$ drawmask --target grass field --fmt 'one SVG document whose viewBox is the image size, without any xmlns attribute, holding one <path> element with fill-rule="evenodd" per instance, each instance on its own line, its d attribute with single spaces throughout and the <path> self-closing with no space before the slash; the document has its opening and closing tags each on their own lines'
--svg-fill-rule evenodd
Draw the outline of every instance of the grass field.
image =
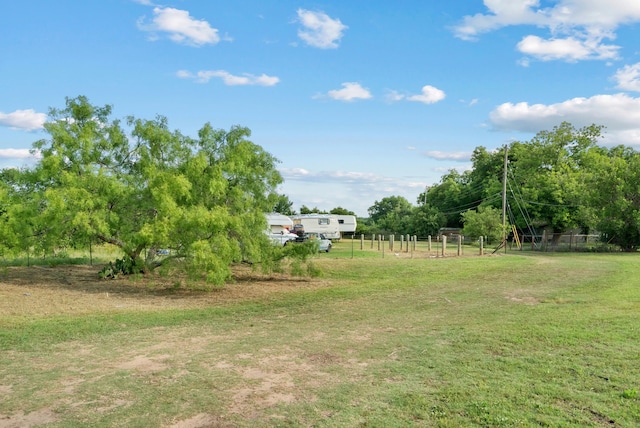
<svg viewBox="0 0 640 428">
<path fill-rule="evenodd" d="M 321 427 L 488 426 L 520 426 L 631 427 L 640 425 L 640 259 L 636 254 L 562 254 L 512 253 L 480 257 L 468 249 L 463 257 L 436 258 L 424 252 L 400 253 L 353 249 L 349 241 L 337 244 L 330 254 L 319 254 L 314 262 L 324 273 L 320 279 L 302 279 L 280 276 L 260 277 L 244 272 L 233 285 L 208 293 L 172 289 L 170 278 L 140 278 L 105 282 L 95 279 L 98 267 L 74 266 L 2 268 L 0 275 L 0 426 L 104 427 L 317 426 Z"/>
</svg>

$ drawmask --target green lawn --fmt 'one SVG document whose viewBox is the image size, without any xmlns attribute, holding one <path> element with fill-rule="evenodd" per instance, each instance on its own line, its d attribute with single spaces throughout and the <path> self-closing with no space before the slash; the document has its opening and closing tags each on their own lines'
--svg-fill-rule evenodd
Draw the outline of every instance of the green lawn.
<svg viewBox="0 0 640 428">
<path fill-rule="evenodd" d="M 614 426 L 640 426 L 640 258 L 635 254 L 560 254 L 514 253 L 480 257 L 466 250 L 465 257 L 436 258 L 423 254 L 382 253 L 347 241 L 336 244 L 331 253 L 318 255 L 314 262 L 323 272 L 323 287 L 306 287 L 303 280 L 292 291 L 261 300 L 250 300 L 197 309 L 136 312 L 128 309 L 117 313 L 28 319 L 0 325 L 0 423 L 38 418 L 49 426 L 119 426 L 128 427 L 177 426 L 321 426 L 325 427 L 486 426 Z"/>
</svg>

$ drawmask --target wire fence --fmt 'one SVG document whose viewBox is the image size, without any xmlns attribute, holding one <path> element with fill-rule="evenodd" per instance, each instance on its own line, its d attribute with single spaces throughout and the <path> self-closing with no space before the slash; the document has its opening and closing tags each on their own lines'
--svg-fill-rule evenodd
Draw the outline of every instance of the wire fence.
<svg viewBox="0 0 640 428">
<path fill-rule="evenodd" d="M 390 234 L 385 235 L 381 234 L 356 235 L 347 239 L 354 239 L 359 250 L 376 250 L 382 253 L 389 252 L 396 256 L 408 253 L 418 256 L 439 257 L 456 256 L 474 254 L 490 254 L 498 252 L 498 250 L 511 251 L 570 252 L 615 252 L 620 251 L 619 247 L 602 240 L 601 235 L 589 234 L 563 233 L 565 234 L 542 233 L 536 234 L 522 235 L 508 238 L 506 244 L 500 241 L 493 242 L 483 238 L 473 239 L 460 234 L 421 237 L 414 235 Z"/>
</svg>

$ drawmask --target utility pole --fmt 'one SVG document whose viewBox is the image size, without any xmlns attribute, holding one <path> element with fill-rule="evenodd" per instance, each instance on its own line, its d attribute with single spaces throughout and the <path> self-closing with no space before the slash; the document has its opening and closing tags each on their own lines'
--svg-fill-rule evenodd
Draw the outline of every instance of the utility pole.
<svg viewBox="0 0 640 428">
<path fill-rule="evenodd" d="M 502 212 L 503 240 L 503 244 L 505 247 L 505 251 L 506 253 L 507 241 L 506 216 L 506 201 L 507 179 L 507 175 L 508 153 L 508 147 L 506 144 L 504 147 L 504 166 L 503 179 Z"/>
</svg>

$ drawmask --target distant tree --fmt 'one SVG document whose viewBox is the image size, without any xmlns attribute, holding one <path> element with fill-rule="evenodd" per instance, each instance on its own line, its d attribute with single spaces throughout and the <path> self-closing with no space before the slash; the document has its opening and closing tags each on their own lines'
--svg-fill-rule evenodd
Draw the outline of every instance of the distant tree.
<svg viewBox="0 0 640 428">
<path fill-rule="evenodd" d="M 503 235 L 502 220 L 502 216 L 501 211 L 489 206 L 481 206 L 474 210 L 469 210 L 462 214 L 462 220 L 464 225 L 463 232 L 464 235 L 473 239 L 477 239 L 481 236 L 486 237 L 489 244 L 501 240 Z"/>
<path fill-rule="evenodd" d="M 17 205 L 12 202 L 12 188 L 7 177 L 9 170 L 2 170 L 0 173 L 0 254 L 4 256 L 17 246 L 18 239 L 13 229 L 10 225 L 10 222 L 14 215 L 11 211 Z"/>
<path fill-rule="evenodd" d="M 447 227 L 461 227 L 461 213 L 471 208 L 475 208 L 483 200 L 473 192 L 471 192 L 472 188 L 469 184 L 469 173 L 462 174 L 455 170 L 451 170 L 441 178 L 441 182 L 429 188 L 426 195 L 420 195 L 427 201 L 426 203 L 438 210 L 445 216 Z"/>
<path fill-rule="evenodd" d="M 287 216 L 291 216 L 296 214 L 295 210 L 293 210 L 293 203 L 287 196 L 283 194 L 277 195 L 277 200 L 275 205 L 273 208 L 273 212 L 279 213 Z"/>
<path fill-rule="evenodd" d="M 320 214 L 329 214 L 325 211 L 321 210 L 316 207 L 312 208 L 308 208 L 306 205 L 302 205 L 300 209 L 300 214 L 315 214 L 313 213 Z"/>
<path fill-rule="evenodd" d="M 584 157 L 596 144 L 601 135 L 601 126 L 593 125 L 577 129 L 567 122 L 563 122 L 560 126 L 555 127 L 550 131 L 540 131 L 528 143 L 513 142 L 509 150 L 510 168 L 513 174 L 509 177 L 525 204 L 530 217 L 536 220 L 538 226 L 549 227 L 555 232 L 563 232 L 571 228 L 585 226 L 583 211 L 578 208 L 584 204 L 582 180 L 580 171 L 583 169 Z"/>
<path fill-rule="evenodd" d="M 619 245 L 625 251 L 637 251 L 640 245 L 640 154 L 631 148 L 619 146 L 608 150 L 604 148 L 591 149 L 585 158 L 586 165 L 581 176 L 584 184 L 583 191 L 588 200 L 588 216 L 591 220 L 591 226 L 603 234 L 607 242 Z"/>
<path fill-rule="evenodd" d="M 264 214 L 272 209 L 276 200 L 275 187 L 283 181 L 275 166 L 278 160 L 248 139 L 250 132 L 248 128 L 234 127 L 228 131 L 217 130 L 205 123 L 195 140 L 169 129 L 164 116 L 154 120 L 126 119 L 131 131 L 127 135 L 119 120 L 111 120 L 111 106 L 96 107 L 83 96 L 67 100 L 64 110 L 51 109 L 45 129 L 50 136 L 33 144 L 43 156 L 34 169 L 20 174 L 4 187 L 0 197 L 12 203 L 5 212 L 13 226 L 13 236 L 30 237 L 35 248 L 45 251 L 70 242 L 100 241 L 122 249 L 124 263 L 130 271 L 146 272 L 175 261 L 174 267 L 182 267 L 192 276 L 217 285 L 230 278 L 230 265 L 240 261 L 260 262 L 267 270 L 282 257 L 263 232 L 266 226 Z M 171 249 L 170 257 L 158 257 L 159 249 Z"/>
<path fill-rule="evenodd" d="M 329 211 L 330 214 L 339 215 L 355 215 L 355 213 L 344 208 L 340 207 L 336 207 Z"/>
<path fill-rule="evenodd" d="M 419 236 L 419 237 L 436 236 L 440 228 L 446 225 L 446 218 L 438 209 L 428 204 L 424 205 L 420 205 L 413 208 L 408 225 L 409 226 L 408 233 Z"/>
<path fill-rule="evenodd" d="M 412 213 L 412 206 L 407 199 L 401 196 L 390 196 L 375 202 L 368 210 L 369 216 L 379 230 L 391 233 L 404 233 L 408 228 Z"/>
<path fill-rule="evenodd" d="M 491 205 L 497 207 L 501 204 L 501 199 L 503 175 L 504 151 L 488 151 L 485 147 L 479 146 L 474 149 L 471 159 L 473 166 L 471 170 L 461 173 L 455 170 L 451 170 L 441 178 L 440 183 L 433 185 L 418 196 L 418 205 L 429 204 L 441 211 L 446 216 L 446 225 L 450 227 L 462 227 L 461 213 L 474 209 L 480 205 Z"/>
</svg>

